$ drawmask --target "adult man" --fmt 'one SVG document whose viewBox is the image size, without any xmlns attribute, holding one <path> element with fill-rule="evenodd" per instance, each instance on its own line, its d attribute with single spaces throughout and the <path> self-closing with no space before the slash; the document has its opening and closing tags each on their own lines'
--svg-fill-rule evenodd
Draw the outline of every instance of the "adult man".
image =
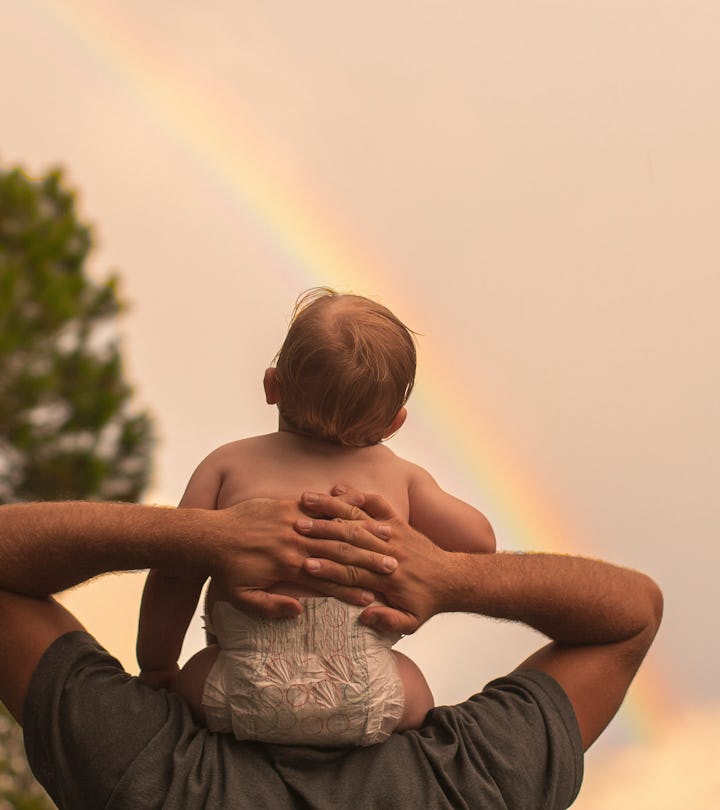
<svg viewBox="0 0 720 810">
<path fill-rule="evenodd" d="M 345 499 L 306 493 L 300 503 L 249 501 L 224 511 L 178 510 L 115 504 L 37 504 L 0 507 L 0 698 L 24 725 L 29 761 L 60 808 L 347 808 L 425 807 L 430 808 L 565 808 L 575 799 L 582 776 L 582 748 L 587 748 L 613 717 L 658 628 L 663 601 L 656 585 L 644 575 L 596 561 L 553 555 L 468 555 L 442 551 L 395 516 L 380 497 L 346 493 Z M 384 744 L 362 749 L 317 749 L 244 743 L 196 727 L 181 699 L 162 690 L 155 692 L 124 672 L 50 595 L 104 571 L 189 565 L 223 579 L 242 601 L 271 616 L 288 607 L 256 589 L 281 580 L 306 584 L 357 603 L 368 603 L 371 591 L 382 592 L 396 609 L 374 605 L 363 618 L 376 627 L 411 632 L 433 613 L 461 610 L 525 622 L 552 639 L 508 677 L 489 684 L 483 693 L 460 705 L 432 710 L 423 729 L 395 734 Z"/>
</svg>

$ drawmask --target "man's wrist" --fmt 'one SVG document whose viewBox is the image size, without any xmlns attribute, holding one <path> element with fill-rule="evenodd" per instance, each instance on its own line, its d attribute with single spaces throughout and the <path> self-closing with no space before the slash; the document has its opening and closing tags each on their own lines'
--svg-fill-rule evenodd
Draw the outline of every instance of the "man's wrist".
<svg viewBox="0 0 720 810">
<path fill-rule="evenodd" d="M 478 558 L 485 555 L 460 552 L 443 551 L 442 556 L 438 563 L 433 584 L 433 596 L 435 603 L 433 613 L 459 612 L 472 611 L 476 610 L 479 569 L 477 564 Z"/>
</svg>

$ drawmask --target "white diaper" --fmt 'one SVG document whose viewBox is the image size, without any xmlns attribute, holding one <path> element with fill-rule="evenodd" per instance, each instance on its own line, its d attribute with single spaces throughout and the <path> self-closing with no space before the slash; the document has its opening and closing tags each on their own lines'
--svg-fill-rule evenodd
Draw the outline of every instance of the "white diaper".
<svg viewBox="0 0 720 810">
<path fill-rule="evenodd" d="M 400 638 L 381 635 L 356 621 L 363 608 L 349 605 L 332 598 L 302 597 L 304 611 L 297 619 L 269 620 L 240 612 L 227 602 L 215 602 L 210 620 L 206 619 L 207 629 L 216 636 L 221 649 L 205 683 L 202 702 L 210 731 L 233 733 L 237 739 L 282 743 L 326 746 L 371 745 L 386 739 L 396 727 L 403 712 L 404 696 L 391 646 Z"/>
</svg>

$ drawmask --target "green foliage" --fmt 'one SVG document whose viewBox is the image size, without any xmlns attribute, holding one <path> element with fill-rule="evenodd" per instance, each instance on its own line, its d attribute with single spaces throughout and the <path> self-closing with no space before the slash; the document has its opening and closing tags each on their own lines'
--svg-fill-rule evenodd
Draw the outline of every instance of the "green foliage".
<svg viewBox="0 0 720 810">
<path fill-rule="evenodd" d="M 98 283 L 85 275 L 85 264 L 93 243 L 92 230 L 76 218 L 74 193 L 64 188 L 60 169 L 34 181 L 20 169 L 0 169 L 0 502 L 67 499 L 138 500 L 149 480 L 153 425 L 147 413 L 130 411 L 132 388 L 125 382 L 114 323 L 124 307 L 118 297 L 116 277 Z M 45 810 L 54 806 L 35 781 L 24 757 L 21 731 L 0 704 L 0 809 Z"/>
<path fill-rule="evenodd" d="M 33 777 L 25 758 L 21 731 L 15 722 L 11 719 L 0 703 L 0 810 L 49 810 L 55 806 Z"/>
<path fill-rule="evenodd" d="M 130 412 L 131 388 L 124 380 L 118 341 L 112 326 L 124 307 L 118 297 L 116 276 L 99 283 L 85 275 L 85 264 L 93 243 L 92 230 L 77 219 L 74 194 L 64 187 L 60 169 L 34 181 L 20 169 L 0 170 L 0 502 L 67 499 L 137 500 L 148 483 L 153 428 L 148 414 Z"/>
</svg>

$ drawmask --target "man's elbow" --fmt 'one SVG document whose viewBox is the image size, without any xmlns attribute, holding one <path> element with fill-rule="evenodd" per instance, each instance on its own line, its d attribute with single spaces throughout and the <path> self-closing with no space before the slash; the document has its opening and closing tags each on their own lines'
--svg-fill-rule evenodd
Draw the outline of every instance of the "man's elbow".
<svg viewBox="0 0 720 810">
<path fill-rule="evenodd" d="M 651 616 L 650 625 L 654 628 L 653 637 L 657 632 L 660 626 L 662 620 L 664 605 L 664 599 L 663 594 L 660 588 L 654 580 L 648 578 L 648 596 L 650 604 Z"/>
<path fill-rule="evenodd" d="M 634 638 L 635 642 L 632 646 L 640 661 L 644 658 L 653 642 L 659 629 L 662 620 L 664 603 L 662 591 L 656 583 L 649 577 L 643 575 L 643 588 L 638 590 L 638 594 L 642 595 L 642 601 L 637 603 L 642 604 L 642 619 L 640 627 Z"/>
</svg>

